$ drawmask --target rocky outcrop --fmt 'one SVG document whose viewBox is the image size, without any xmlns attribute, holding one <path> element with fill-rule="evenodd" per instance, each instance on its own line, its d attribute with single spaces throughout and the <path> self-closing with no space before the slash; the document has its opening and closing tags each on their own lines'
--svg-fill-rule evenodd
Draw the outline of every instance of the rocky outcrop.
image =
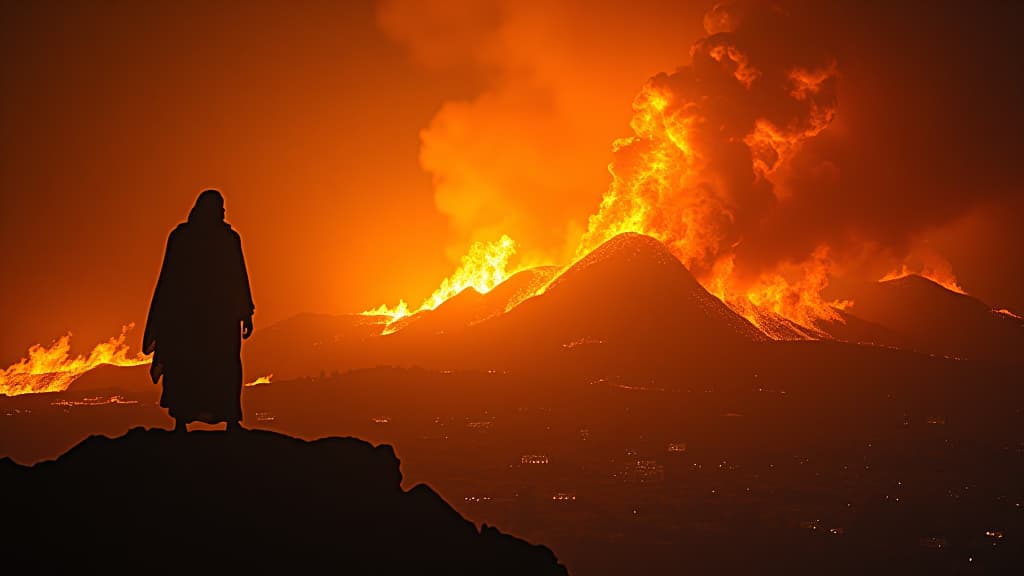
<svg viewBox="0 0 1024 576">
<path fill-rule="evenodd" d="M 443 574 L 567 574 L 550 550 L 501 533 L 485 524 L 480 531 L 425 484 L 402 490 L 399 463 L 390 445 L 373 446 L 356 438 L 325 438 L 309 442 L 266 431 L 172 433 L 164 430 L 135 428 L 121 438 L 90 437 L 58 459 L 27 467 L 0 460 L 0 482 L 5 488 L 6 549 L 24 560 L 21 565 L 38 572 L 224 573 Z"/>
</svg>

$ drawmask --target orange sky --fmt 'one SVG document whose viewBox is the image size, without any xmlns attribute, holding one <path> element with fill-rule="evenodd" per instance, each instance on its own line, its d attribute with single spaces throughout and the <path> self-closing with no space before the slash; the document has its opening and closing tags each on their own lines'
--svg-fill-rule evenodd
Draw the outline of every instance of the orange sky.
<svg viewBox="0 0 1024 576">
<path fill-rule="evenodd" d="M 29 345 L 72 331 L 81 349 L 117 333 L 122 323 L 143 322 L 168 231 L 183 219 L 201 189 L 218 186 L 225 194 L 228 219 L 242 235 L 257 307 L 257 328 L 302 311 L 345 312 L 429 295 L 471 242 L 511 234 L 525 259 L 567 259 L 607 186 L 612 140 L 629 135 L 630 103 L 648 77 L 690 62 L 690 45 L 703 34 L 703 15 L 712 3 L 626 2 L 597 8 L 593 2 L 494 2 L 267 2 L 25 3 L 9 7 L 2 23 L 3 127 L 0 319 L 0 366 L 19 359 Z M 800 2 L 786 2 L 797 23 L 822 35 L 840 64 L 839 115 L 815 151 L 841 164 L 842 184 L 813 196 L 786 220 L 765 224 L 807 233 L 777 232 L 763 250 L 775 259 L 820 239 L 856 231 L 901 256 L 921 246 L 942 253 L 968 291 L 1000 307 L 1024 309 L 1021 252 L 1022 181 L 1015 156 L 1021 124 L 1019 80 L 1007 73 L 1015 60 L 1011 14 L 950 3 L 927 12 L 914 7 L 860 11 L 857 4 L 827 10 Z"/>
</svg>

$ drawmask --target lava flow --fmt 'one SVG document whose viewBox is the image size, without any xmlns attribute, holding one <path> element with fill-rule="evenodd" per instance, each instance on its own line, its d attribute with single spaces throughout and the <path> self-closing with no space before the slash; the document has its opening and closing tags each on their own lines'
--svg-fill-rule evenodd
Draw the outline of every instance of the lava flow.
<svg viewBox="0 0 1024 576">
<path fill-rule="evenodd" d="M 453 274 L 443 280 L 440 286 L 417 308 L 411 309 L 403 299 L 393 307 L 383 305 L 374 309 L 363 311 L 364 315 L 389 316 L 392 322 L 406 316 L 422 311 L 435 309 L 445 301 L 468 288 L 472 288 L 481 293 L 486 293 L 520 270 L 509 268 L 509 261 L 516 251 L 516 242 L 504 234 L 499 240 L 487 243 L 477 242 L 473 244 L 467 254 L 462 257 L 460 266 Z"/>
<path fill-rule="evenodd" d="M 37 344 L 30 348 L 27 357 L 5 369 L 0 371 L 0 394 L 10 396 L 30 393 L 55 392 L 66 390 L 74 380 L 83 374 L 101 365 L 108 364 L 118 366 L 135 366 L 148 362 L 151 356 L 138 353 L 131 355 L 125 342 L 127 334 L 135 325 L 129 324 L 122 327 L 120 335 L 113 337 L 108 341 L 95 346 L 89 354 L 70 358 L 70 334 L 61 337 L 49 347 Z"/>
</svg>

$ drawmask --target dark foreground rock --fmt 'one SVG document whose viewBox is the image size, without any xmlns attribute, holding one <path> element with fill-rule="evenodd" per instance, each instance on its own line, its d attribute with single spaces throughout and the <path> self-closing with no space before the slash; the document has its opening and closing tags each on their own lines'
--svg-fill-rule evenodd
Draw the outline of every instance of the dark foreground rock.
<svg viewBox="0 0 1024 576">
<path fill-rule="evenodd" d="M 549 549 L 514 538 L 486 525 L 479 531 L 425 484 L 403 491 L 398 461 L 389 445 L 376 446 L 354 438 L 327 438 L 309 442 L 266 431 L 175 433 L 137 428 L 117 439 L 92 436 L 56 460 L 28 468 L 0 459 L 7 563 L 15 561 L 27 572 L 134 573 L 194 573 L 473 574 L 567 574 Z"/>
</svg>

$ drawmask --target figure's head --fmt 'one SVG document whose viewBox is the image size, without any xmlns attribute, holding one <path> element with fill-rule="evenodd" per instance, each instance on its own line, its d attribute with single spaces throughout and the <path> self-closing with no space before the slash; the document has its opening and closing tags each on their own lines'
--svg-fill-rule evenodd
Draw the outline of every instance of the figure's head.
<svg viewBox="0 0 1024 576">
<path fill-rule="evenodd" d="M 198 197 L 193 208 L 191 210 L 188 218 L 189 222 L 218 222 L 223 221 L 225 213 L 223 197 L 219 191 L 215 189 L 206 189 Z"/>
</svg>

